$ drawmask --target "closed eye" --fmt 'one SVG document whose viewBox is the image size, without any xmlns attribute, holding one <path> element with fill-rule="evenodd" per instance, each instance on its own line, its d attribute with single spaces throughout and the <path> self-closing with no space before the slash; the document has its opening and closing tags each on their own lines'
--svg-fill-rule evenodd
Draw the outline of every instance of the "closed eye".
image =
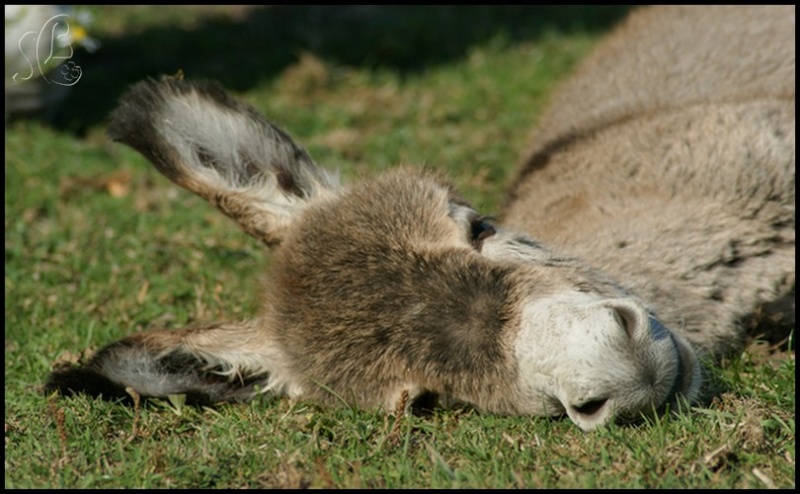
<svg viewBox="0 0 800 494">
<path fill-rule="evenodd" d="M 471 220 L 470 225 L 471 242 L 476 250 L 480 251 L 484 240 L 490 237 L 496 233 L 496 230 L 493 225 L 489 222 L 490 218 L 483 216 L 478 216 Z"/>
</svg>

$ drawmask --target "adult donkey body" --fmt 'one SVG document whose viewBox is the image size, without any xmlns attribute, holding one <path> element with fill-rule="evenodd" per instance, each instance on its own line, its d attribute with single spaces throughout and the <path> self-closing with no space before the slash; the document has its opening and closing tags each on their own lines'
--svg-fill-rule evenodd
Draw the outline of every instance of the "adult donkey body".
<svg viewBox="0 0 800 494">
<path fill-rule="evenodd" d="M 263 309 L 254 320 L 178 330 L 140 333 L 106 346 L 83 366 L 58 369 L 51 375 L 46 388 L 122 397 L 128 387 L 147 397 L 183 393 L 202 401 L 241 400 L 261 391 L 320 401 L 392 408 L 406 391 L 412 400 L 432 393 L 501 414 L 567 415 L 585 430 L 618 418 L 627 419 L 697 395 L 701 380 L 697 354 L 721 355 L 744 344 L 747 328 L 771 329 L 794 325 L 794 8 L 647 8 L 633 14 L 580 68 L 557 95 L 534 135 L 532 148 L 516 179 L 505 215 L 507 229 L 493 226 L 436 174 L 404 167 L 358 184 L 340 185 L 335 175 L 316 165 L 302 148 L 253 109 L 229 97 L 217 85 L 166 79 L 139 83 L 126 94 L 111 120 L 110 135 L 143 153 L 168 179 L 202 196 L 275 251 L 266 279 Z"/>
</svg>

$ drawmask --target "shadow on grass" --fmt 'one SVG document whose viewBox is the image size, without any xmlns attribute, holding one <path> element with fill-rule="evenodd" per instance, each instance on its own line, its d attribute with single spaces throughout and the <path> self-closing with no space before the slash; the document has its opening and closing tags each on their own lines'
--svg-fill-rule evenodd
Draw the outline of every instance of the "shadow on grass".
<svg viewBox="0 0 800 494">
<path fill-rule="evenodd" d="M 332 63 L 359 67 L 389 69 L 405 75 L 462 57 L 473 46 L 500 37 L 511 43 L 535 40 L 547 32 L 583 33 L 608 31 L 630 8 L 615 6 L 596 7 L 524 6 L 273 6 L 241 10 L 237 16 L 211 15 L 185 27 L 162 23 L 112 37 L 99 37 L 103 47 L 93 55 L 78 54 L 75 61 L 85 69 L 85 75 L 79 84 L 75 85 L 52 123 L 59 129 L 82 134 L 87 128 L 102 122 L 126 87 L 144 77 L 175 73 L 181 68 L 187 77 L 216 79 L 233 91 L 244 91 L 275 76 L 306 51 Z M 156 9 L 144 15 L 160 15 Z"/>
</svg>

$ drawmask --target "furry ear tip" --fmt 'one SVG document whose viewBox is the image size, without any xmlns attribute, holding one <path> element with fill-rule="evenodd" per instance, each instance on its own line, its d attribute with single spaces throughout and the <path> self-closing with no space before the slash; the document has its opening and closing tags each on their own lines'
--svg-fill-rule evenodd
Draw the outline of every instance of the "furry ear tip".
<svg viewBox="0 0 800 494">
<path fill-rule="evenodd" d="M 215 84 L 209 81 L 201 82 L 196 82 L 173 76 L 163 75 L 157 78 L 148 77 L 133 84 L 121 95 L 115 108 L 109 115 L 106 133 L 110 139 L 116 142 L 128 143 L 144 130 L 155 126 L 154 117 L 169 98 L 186 94 L 202 86 L 213 88 Z M 218 83 L 213 91 L 223 91 Z"/>
<path fill-rule="evenodd" d="M 109 379 L 90 367 L 70 366 L 55 370 L 51 373 L 42 388 L 42 392 L 47 396 L 56 393 L 62 396 L 71 396 L 79 394 L 86 394 L 90 396 L 101 396 L 107 399 L 130 398 L 123 387 Z"/>
</svg>

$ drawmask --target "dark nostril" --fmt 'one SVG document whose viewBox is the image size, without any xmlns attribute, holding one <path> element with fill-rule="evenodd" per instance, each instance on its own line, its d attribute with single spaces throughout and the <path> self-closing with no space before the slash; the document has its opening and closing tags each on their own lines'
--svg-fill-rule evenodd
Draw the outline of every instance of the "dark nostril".
<svg viewBox="0 0 800 494">
<path fill-rule="evenodd" d="M 605 406 L 608 401 L 608 398 L 602 398 L 588 401 L 578 406 L 571 407 L 578 413 L 585 416 L 592 416 L 599 412 Z"/>
</svg>

